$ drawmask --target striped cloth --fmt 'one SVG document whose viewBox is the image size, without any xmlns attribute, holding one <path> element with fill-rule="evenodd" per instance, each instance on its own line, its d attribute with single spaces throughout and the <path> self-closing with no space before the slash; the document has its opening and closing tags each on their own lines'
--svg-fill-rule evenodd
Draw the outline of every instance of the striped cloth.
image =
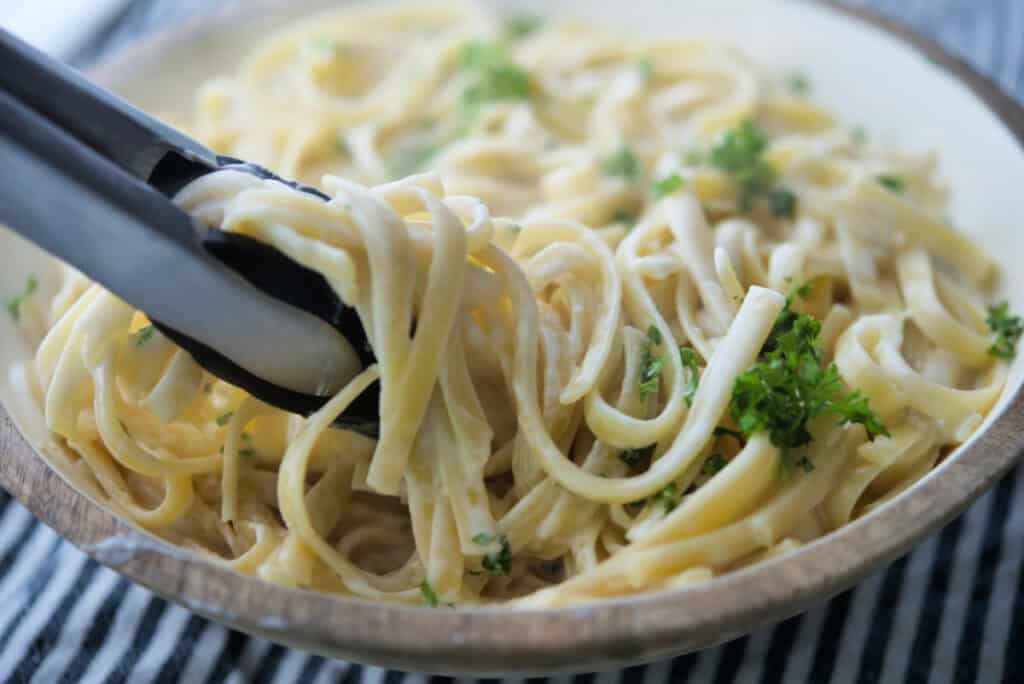
<svg viewBox="0 0 1024 684">
<path fill-rule="evenodd" d="M 553 678 L 555 682 L 810 682 L 865 684 L 873 682 L 1024 682 L 1024 648 L 1015 641 L 1024 635 L 1024 469 L 1017 468 L 965 514 L 907 556 L 814 610 L 719 647 L 664 662 L 611 673 Z M 387 682 L 452 681 L 327 660 L 234 632 L 169 604 L 88 559 L 0 492 L 0 681 L 37 682 Z M 888 15 L 942 42 L 1024 100 L 1024 0 L 846 0 Z M 86 65 L 144 32 L 210 5 L 210 0 L 143 0 L 132 3 L 78 50 L 72 61 Z"/>
</svg>

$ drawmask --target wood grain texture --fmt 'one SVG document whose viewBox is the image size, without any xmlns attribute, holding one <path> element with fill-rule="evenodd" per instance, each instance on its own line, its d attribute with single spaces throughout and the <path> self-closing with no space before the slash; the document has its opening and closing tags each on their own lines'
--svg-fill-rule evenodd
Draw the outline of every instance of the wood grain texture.
<svg viewBox="0 0 1024 684">
<path fill-rule="evenodd" d="M 796 613 L 847 588 L 873 570 L 905 553 L 912 545 L 951 520 L 1012 467 L 1024 445 L 1024 393 L 1019 387 L 1010 403 L 978 438 L 909 490 L 875 512 L 787 556 L 744 569 L 696 587 L 604 602 L 574 609 L 532 610 L 493 608 L 446 610 L 384 605 L 285 588 L 242 575 L 177 549 L 129 524 L 74 489 L 42 460 L 0 410 L 0 484 L 41 520 L 92 557 L 169 600 L 235 628 L 291 646 L 356 661 L 415 671 L 453 673 L 549 673 L 556 670 L 599 670 L 674 655 L 716 644 Z M 998 115 L 1024 146 L 1024 110 L 982 77 L 932 43 L 885 22 L 827 2 L 831 6 L 875 24 L 917 47 L 973 90 Z M 153 41 L 186 41 L 192 24 L 186 24 Z M 133 49 L 105 69 L 124 68 L 132 59 Z M 251 12 L 270 0 L 244 3 Z"/>
</svg>

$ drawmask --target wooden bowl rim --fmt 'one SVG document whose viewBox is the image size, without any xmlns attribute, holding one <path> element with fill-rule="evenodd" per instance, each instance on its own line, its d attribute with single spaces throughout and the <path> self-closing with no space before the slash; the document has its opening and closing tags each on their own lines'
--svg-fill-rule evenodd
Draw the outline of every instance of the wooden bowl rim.
<svg viewBox="0 0 1024 684">
<path fill-rule="evenodd" d="M 914 486 L 874 512 L 786 556 L 731 573 L 703 585 L 605 601 L 574 608 L 531 610 L 490 607 L 451 610 L 381 604 L 277 586 L 233 571 L 171 545 L 118 518 L 103 505 L 74 489 L 33 450 L 0 407 L 0 484 L 38 518 L 95 559 L 167 599 L 217 621 L 278 642 L 335 657 L 411 670 L 451 673 L 549 673 L 556 670 L 616 667 L 710 646 L 798 612 L 845 589 L 875 569 L 905 553 L 915 542 L 949 522 L 1014 465 L 1024 444 L 1024 386 L 1018 386 L 1011 399 L 978 437 Z M 884 31 L 923 54 L 969 88 L 1011 132 L 1024 150 L 1024 108 L 1001 91 L 994 83 L 932 41 L 882 17 L 829 0 L 813 2 Z M 166 45 L 184 43 L 207 21 L 222 24 L 235 14 L 272 6 L 275 0 L 237 0 L 138 42 L 92 72 L 102 80 L 129 66 L 135 57 Z"/>
</svg>

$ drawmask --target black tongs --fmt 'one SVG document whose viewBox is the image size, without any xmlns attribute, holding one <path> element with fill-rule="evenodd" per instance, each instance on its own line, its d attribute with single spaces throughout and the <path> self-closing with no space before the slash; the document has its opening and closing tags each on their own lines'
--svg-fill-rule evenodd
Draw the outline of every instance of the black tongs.
<svg viewBox="0 0 1024 684">
<path fill-rule="evenodd" d="M 356 312 L 344 304 L 319 274 L 296 263 L 276 249 L 251 238 L 202 226 L 169 200 L 183 187 L 204 174 L 228 168 L 280 181 L 326 200 L 326 196 L 311 187 L 281 180 L 263 168 L 217 154 L 85 79 L 78 73 L 0 29 L 0 221 L 144 312 L 158 329 L 184 349 L 206 370 L 270 404 L 305 416 L 317 410 L 355 374 L 376 361 Z M 374 435 L 379 422 L 377 384 L 372 385 L 338 420 L 339 425 Z"/>
</svg>

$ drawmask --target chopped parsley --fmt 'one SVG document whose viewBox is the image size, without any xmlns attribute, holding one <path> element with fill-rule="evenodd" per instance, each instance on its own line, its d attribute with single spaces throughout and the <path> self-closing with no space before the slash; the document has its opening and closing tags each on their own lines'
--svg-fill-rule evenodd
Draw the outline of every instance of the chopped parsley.
<svg viewBox="0 0 1024 684">
<path fill-rule="evenodd" d="M 534 15 L 517 15 L 509 18 L 505 24 L 505 34 L 512 39 L 521 39 L 537 31 L 543 24 L 543 19 Z"/>
<path fill-rule="evenodd" d="M 216 418 L 216 422 L 218 426 L 224 426 L 229 423 L 233 416 L 233 412 L 228 412 L 221 415 Z"/>
<path fill-rule="evenodd" d="M 838 416 L 841 424 L 856 423 L 864 426 L 870 439 L 889 434 L 876 413 L 870 408 L 868 399 L 858 390 L 846 391 L 835 363 L 823 368 L 821 361 L 823 353 L 820 341 L 821 322 L 810 316 L 793 314 L 789 309 L 788 304 L 781 314 L 768 342 L 762 360 L 735 378 L 731 403 L 731 415 L 745 437 L 761 431 L 767 431 L 772 443 L 781 450 L 780 473 L 784 478 L 790 470 L 790 450 L 810 443 L 814 439 L 807 428 L 808 422 L 820 415 L 832 414 Z M 796 464 L 805 469 L 809 464 Z"/>
<path fill-rule="evenodd" d="M 21 315 L 21 306 L 38 290 L 38 281 L 36 277 L 31 275 L 27 278 L 25 287 L 22 292 L 8 301 L 7 306 L 9 314 L 15 322 L 19 322 Z"/>
<path fill-rule="evenodd" d="M 636 65 L 642 80 L 649 81 L 654 77 L 654 66 L 652 61 L 648 56 L 639 60 Z"/>
<path fill-rule="evenodd" d="M 431 160 L 438 151 L 437 146 L 430 144 L 424 144 L 399 150 L 388 162 L 387 169 L 389 176 L 393 179 L 398 179 L 406 177 L 421 170 L 425 164 Z"/>
<path fill-rule="evenodd" d="M 770 207 L 773 215 L 777 218 L 794 218 L 796 211 L 796 206 L 797 202 L 795 194 L 790 190 L 783 188 L 777 188 L 770 192 L 769 199 Z"/>
<path fill-rule="evenodd" d="M 142 347 L 152 338 L 155 333 L 155 327 L 152 325 L 148 325 L 138 330 L 134 335 L 134 343 L 136 347 Z"/>
<path fill-rule="evenodd" d="M 855 145 L 862 146 L 866 144 L 868 140 L 868 132 L 866 128 L 858 125 L 853 128 L 851 132 L 851 138 Z"/>
<path fill-rule="evenodd" d="M 663 489 L 658 492 L 653 498 L 654 504 L 663 507 L 666 513 L 670 512 L 678 506 L 679 502 L 679 495 L 678 486 L 674 483 L 670 483 Z"/>
<path fill-rule="evenodd" d="M 639 382 L 640 394 L 642 398 L 658 392 L 661 372 L 664 366 L 664 357 L 654 355 L 654 347 L 661 345 L 662 339 L 659 329 L 652 325 L 648 330 L 642 355 Z"/>
<path fill-rule="evenodd" d="M 700 378 L 699 365 L 700 358 L 696 351 L 690 347 L 680 346 L 679 348 L 682 364 L 688 372 L 688 377 L 687 382 L 684 388 L 684 398 L 688 406 L 692 406 L 693 400 L 699 385 Z"/>
<path fill-rule="evenodd" d="M 309 45 L 313 50 L 325 53 L 333 54 L 339 52 L 341 45 L 339 41 L 335 39 L 326 37 L 318 37 L 310 40 Z"/>
<path fill-rule="evenodd" d="M 634 468 L 648 464 L 653 455 L 656 445 L 652 444 L 638 449 L 628 449 L 621 452 L 619 456 L 620 460 L 628 466 Z"/>
<path fill-rule="evenodd" d="M 905 182 L 901 177 L 894 175 L 880 175 L 876 177 L 878 183 L 895 194 L 903 194 L 907 188 Z"/>
<path fill-rule="evenodd" d="M 255 458 L 256 454 L 255 450 L 251 448 L 246 448 L 239 451 L 239 455 L 244 459 L 250 460 Z"/>
<path fill-rule="evenodd" d="M 469 79 L 462 95 L 462 104 L 467 113 L 472 114 L 485 104 L 502 100 L 529 99 L 532 87 L 532 82 L 529 74 L 513 62 L 501 45 L 473 40 L 464 47 L 462 63 Z"/>
<path fill-rule="evenodd" d="M 623 209 L 617 209 L 612 215 L 611 219 L 613 223 L 618 223 L 624 225 L 630 231 L 635 225 L 638 219 L 636 215 Z"/>
<path fill-rule="evenodd" d="M 784 308 L 777 317 L 772 329 L 761 350 L 762 355 L 774 350 L 778 339 L 792 328 L 799 315 L 791 309 L 796 299 L 807 300 L 814 286 L 810 283 L 793 284 L 792 278 L 787 278 L 786 282 L 790 284 L 792 289 L 787 293 Z"/>
<path fill-rule="evenodd" d="M 717 145 L 712 148 L 709 160 L 713 166 L 732 176 L 739 189 L 739 208 L 744 212 L 752 210 L 755 198 L 771 190 L 777 175 L 773 167 L 761 157 L 768 147 L 767 137 L 749 119 L 735 129 L 728 131 Z"/>
<path fill-rule="evenodd" d="M 425 605 L 429 607 L 438 607 L 438 598 L 433 588 L 427 580 L 423 580 L 420 585 L 420 591 Z"/>
<path fill-rule="evenodd" d="M 811 89 L 811 83 L 809 78 L 803 72 L 793 72 L 786 77 L 786 86 L 791 93 L 798 95 L 807 95 Z"/>
<path fill-rule="evenodd" d="M 676 192 L 684 187 L 685 181 L 678 174 L 674 173 L 655 182 L 652 186 L 652 193 L 656 199 L 660 199 Z"/>
<path fill-rule="evenodd" d="M 988 308 L 988 317 L 986 321 L 992 332 L 996 335 L 996 339 L 988 351 L 990 355 L 1004 359 L 1013 359 L 1016 354 L 1016 344 L 1024 332 L 1024 323 L 1020 317 L 1010 315 L 1008 301 Z"/>
<path fill-rule="evenodd" d="M 697 166 L 705 162 L 705 154 L 699 147 L 693 147 L 686 150 L 683 154 L 682 160 L 684 165 L 691 166 Z"/>
<path fill-rule="evenodd" d="M 640 167 L 636 158 L 628 146 L 623 145 L 617 153 L 605 160 L 602 167 L 606 175 L 621 177 L 630 183 L 635 182 L 639 179 Z"/>
<path fill-rule="evenodd" d="M 722 454 L 716 453 L 709 456 L 704 462 L 701 467 L 700 474 L 709 477 L 713 476 L 722 470 L 728 463 Z"/>
<path fill-rule="evenodd" d="M 510 573 L 512 556 L 509 542 L 505 533 L 492 534 L 484 532 L 473 537 L 473 542 L 481 546 L 488 546 L 495 542 L 499 543 L 501 547 L 497 553 L 487 554 L 482 559 L 482 566 L 490 575 L 506 575 Z"/>
</svg>

